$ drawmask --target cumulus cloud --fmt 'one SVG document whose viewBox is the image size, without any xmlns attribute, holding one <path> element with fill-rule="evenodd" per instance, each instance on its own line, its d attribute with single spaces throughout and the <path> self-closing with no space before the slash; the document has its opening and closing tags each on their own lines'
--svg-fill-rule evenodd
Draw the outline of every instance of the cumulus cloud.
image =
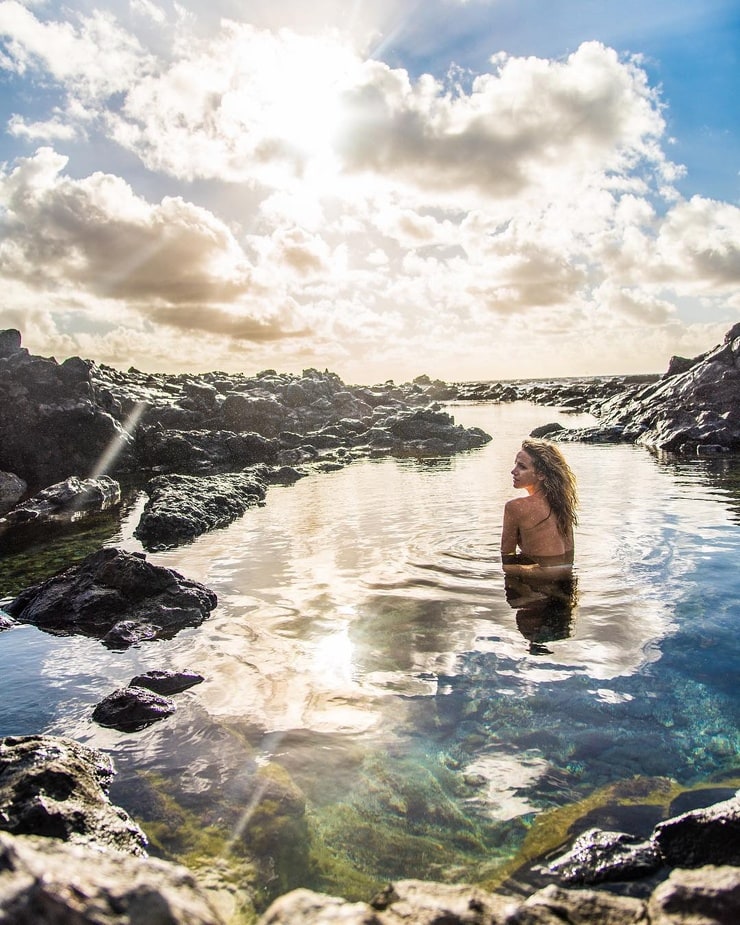
<svg viewBox="0 0 740 925">
<path fill-rule="evenodd" d="M 228 228 L 212 214 L 179 198 L 167 197 L 154 206 L 134 194 L 130 186 L 118 177 L 98 172 L 80 181 L 63 175 L 67 159 L 48 148 L 41 148 L 32 158 L 24 159 L 12 170 L 0 175 L 3 239 L 0 250 L 6 277 L 21 281 L 30 288 L 42 292 L 56 285 L 81 290 L 101 299 L 118 300 L 137 307 L 151 318 L 182 327 L 203 328 L 259 340 L 274 339 L 294 332 L 282 328 L 285 313 L 273 310 L 269 295 L 254 279 L 253 268 Z"/>
<path fill-rule="evenodd" d="M 548 355 L 549 373 L 587 372 L 582 341 L 621 353 L 615 372 L 649 368 L 647 353 L 682 337 L 676 305 L 693 298 L 695 317 L 726 317 L 739 296 L 740 209 L 697 196 L 685 202 L 672 187 L 682 169 L 664 154 L 664 105 L 637 57 L 625 57 L 597 42 L 587 42 L 562 60 L 495 54 L 487 71 L 469 80 L 418 76 L 363 54 L 340 33 L 314 33 L 307 26 L 318 6 L 297 10 L 294 30 L 221 19 L 212 13 L 133 0 L 125 23 L 108 12 L 72 13 L 57 21 L 48 7 L 0 1 L 1 68 L 46 90 L 48 112 L 13 113 L 6 128 L 18 145 L 55 144 L 6 164 L 0 172 L 0 251 L 5 289 L 26 305 L 42 296 L 50 309 L 32 323 L 48 329 L 59 349 L 70 344 L 62 320 L 78 311 L 96 319 L 98 334 L 79 328 L 76 343 L 111 360 L 116 350 L 141 351 L 160 367 L 174 355 L 200 368 L 218 354 L 236 363 L 267 344 L 288 362 L 324 366 L 335 360 L 354 370 L 396 362 L 407 370 L 428 355 L 438 366 L 430 371 L 455 379 L 463 362 L 470 375 L 496 375 L 495 364 L 531 364 Z M 95 143 L 117 152 L 119 167 L 96 168 Z M 399 3 L 382 2 L 389 19 Z M 161 181 L 170 195 L 152 195 Z"/>
</svg>

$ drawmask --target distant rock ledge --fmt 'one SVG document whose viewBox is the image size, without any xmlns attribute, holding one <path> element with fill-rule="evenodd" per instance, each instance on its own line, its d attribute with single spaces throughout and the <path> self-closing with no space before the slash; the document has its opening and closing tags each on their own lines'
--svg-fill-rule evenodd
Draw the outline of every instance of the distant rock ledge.
<svg viewBox="0 0 740 925">
<path fill-rule="evenodd" d="M 740 322 L 728 331 L 722 344 L 692 359 L 673 357 L 663 377 L 597 377 L 592 379 L 514 383 L 472 383 L 460 388 L 459 398 L 501 401 L 527 400 L 573 412 L 589 412 L 598 418 L 598 424 L 584 428 L 566 428 L 559 424 L 545 425 L 536 435 L 559 441 L 602 443 L 636 443 L 654 450 L 682 455 L 708 456 L 740 451 Z"/>
</svg>

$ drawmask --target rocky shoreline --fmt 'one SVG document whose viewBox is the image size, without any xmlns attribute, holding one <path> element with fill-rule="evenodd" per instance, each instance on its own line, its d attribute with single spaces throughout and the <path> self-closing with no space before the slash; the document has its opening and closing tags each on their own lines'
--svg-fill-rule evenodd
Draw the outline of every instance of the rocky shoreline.
<svg viewBox="0 0 740 925">
<path fill-rule="evenodd" d="M 63 922 L 95 925 L 166 922 L 170 925 L 225 925 L 229 922 L 258 920 L 252 909 L 237 911 L 236 890 L 225 883 L 205 885 L 181 866 L 147 856 L 147 836 L 125 811 L 111 803 L 108 793 L 114 770 L 106 754 L 68 739 L 48 736 L 10 736 L 0 739 L 0 921 L 20 925 Z M 659 822 L 647 842 L 640 842 L 628 834 L 591 830 L 579 837 L 567 852 L 546 866 L 552 882 L 525 898 L 468 885 L 409 880 L 391 883 L 365 902 L 352 902 L 299 888 L 276 899 L 258 919 L 259 925 L 347 923 L 351 925 L 556 925 L 705 925 L 733 925 L 740 914 L 740 793 L 721 803 Z M 593 888 L 594 884 L 634 880 L 658 871 L 665 874 L 645 899 Z"/>
<path fill-rule="evenodd" d="M 406 385 L 348 386 L 330 371 L 305 370 L 300 377 L 267 370 L 253 377 L 220 373 L 170 376 L 118 371 L 75 356 L 63 362 L 29 355 L 17 330 L 0 331 L 0 546 L 75 525 L 121 503 L 121 479 L 143 487 L 149 497 L 135 532 L 146 551 L 173 547 L 230 522 L 268 500 L 269 487 L 350 464 L 353 460 L 386 455 L 446 456 L 480 447 L 492 439 L 484 431 L 459 426 L 439 402 L 525 400 L 593 414 L 599 423 L 585 430 L 548 425 L 537 432 L 552 439 L 636 443 L 657 452 L 704 456 L 740 452 L 740 323 L 719 346 L 691 360 L 673 358 L 663 377 L 608 377 L 550 382 L 446 384 L 423 376 Z M 183 868 L 148 857 L 142 829 L 107 798 L 114 768 L 103 754 L 66 739 L 9 736 L 0 741 L 0 922 L 198 922 L 255 921 L 253 909 L 236 918 L 219 905 L 224 885 L 209 891 Z M 740 922 L 740 796 L 661 822 L 646 841 L 623 833 L 590 830 L 543 870 L 550 883 L 527 898 L 487 892 L 474 886 L 402 881 L 359 903 L 299 890 L 281 897 L 264 913 L 259 923 L 483 923 L 517 925 L 568 923 L 728 923 Z M 214 592 L 137 554 L 106 547 L 17 595 L 0 609 L 0 628 L 28 622 L 47 632 L 91 636 L 118 650 L 172 635 L 206 620 L 218 603 Z M 176 694 L 203 680 L 197 673 L 150 672 L 109 695 L 95 710 L 95 721 L 130 733 L 165 718 L 177 709 Z M 657 883 L 642 897 L 620 895 L 611 886 L 644 878 Z"/>
<path fill-rule="evenodd" d="M 599 420 L 593 427 L 568 429 L 557 424 L 545 425 L 535 435 L 558 441 L 601 443 L 631 443 L 644 446 L 653 451 L 688 456 L 706 456 L 740 452 L 740 322 L 726 333 L 723 343 L 693 358 L 672 357 L 663 376 L 622 376 L 548 382 L 494 383 L 466 383 L 458 391 L 457 399 L 484 401 L 504 401 L 527 400 L 573 412 L 589 412 Z"/>
</svg>

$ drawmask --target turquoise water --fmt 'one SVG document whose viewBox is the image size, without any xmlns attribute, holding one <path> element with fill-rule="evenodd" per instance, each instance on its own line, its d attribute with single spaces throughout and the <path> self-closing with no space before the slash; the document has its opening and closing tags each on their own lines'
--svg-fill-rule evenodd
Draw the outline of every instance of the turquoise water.
<svg viewBox="0 0 740 925">
<path fill-rule="evenodd" d="M 633 446 L 563 445 L 582 497 L 573 583 L 543 588 L 504 580 L 497 551 L 503 504 L 513 494 L 509 472 L 521 438 L 538 425 L 556 420 L 575 427 L 592 420 L 525 403 L 453 406 L 457 423 L 485 428 L 495 438 L 488 446 L 451 459 L 366 461 L 269 491 L 266 506 L 186 547 L 148 557 L 216 590 L 220 605 L 203 626 L 126 652 L 110 652 L 95 641 L 48 636 L 29 626 L 0 633 L 0 734 L 51 731 L 110 751 L 120 772 L 112 795 L 155 835 L 154 851 L 165 855 L 207 851 L 186 826 L 223 832 L 222 853 L 244 844 L 261 854 L 272 879 L 268 893 L 304 884 L 351 896 L 393 877 L 485 881 L 517 854 L 544 811 L 588 801 L 599 789 L 637 778 L 666 778 L 686 787 L 740 775 L 739 743 L 740 483 L 737 460 L 670 462 Z M 207 681 L 176 698 L 178 711 L 171 719 L 131 735 L 97 727 L 90 719 L 94 704 L 142 670 L 198 669 Z M 132 535 L 144 500 L 139 499 L 103 541 L 140 550 Z M 0 572 L 6 583 L 17 564 L 7 559 Z M 305 798 L 305 816 L 294 809 Z"/>
</svg>

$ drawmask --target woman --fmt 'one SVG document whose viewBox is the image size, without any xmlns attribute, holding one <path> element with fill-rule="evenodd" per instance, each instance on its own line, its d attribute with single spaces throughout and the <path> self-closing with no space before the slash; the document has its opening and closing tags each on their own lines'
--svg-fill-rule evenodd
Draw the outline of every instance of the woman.
<svg viewBox="0 0 740 925">
<path fill-rule="evenodd" d="M 506 502 L 501 542 L 502 561 L 506 572 L 524 566 L 567 569 L 573 564 L 574 544 L 573 530 L 577 522 L 577 495 L 575 477 L 559 449 L 547 441 L 527 439 L 516 456 L 512 474 L 514 487 L 526 491 L 527 495 Z"/>
</svg>

